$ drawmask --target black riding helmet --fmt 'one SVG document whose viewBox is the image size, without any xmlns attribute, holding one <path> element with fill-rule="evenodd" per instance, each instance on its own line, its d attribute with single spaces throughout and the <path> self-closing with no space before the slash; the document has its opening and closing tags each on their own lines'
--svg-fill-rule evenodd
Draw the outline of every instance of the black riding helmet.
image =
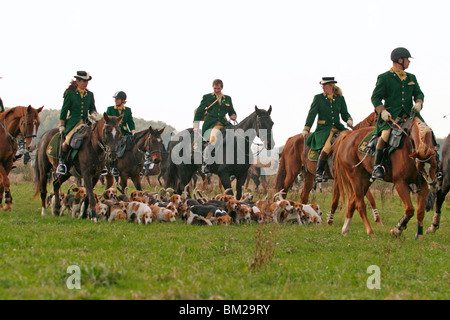
<svg viewBox="0 0 450 320">
<path fill-rule="evenodd" d="M 411 54 L 410 53 L 407 49 L 402 47 L 398 47 L 391 52 L 391 60 L 394 62 L 398 63 L 399 59 L 403 59 L 402 66 L 404 70 L 404 59 L 409 58 L 411 58 Z"/>
<path fill-rule="evenodd" d="M 114 96 L 113 97 L 113 98 L 118 99 L 122 99 L 124 102 L 127 98 L 127 97 L 126 93 L 122 91 L 117 91 L 119 92 L 116 92 Z"/>
</svg>

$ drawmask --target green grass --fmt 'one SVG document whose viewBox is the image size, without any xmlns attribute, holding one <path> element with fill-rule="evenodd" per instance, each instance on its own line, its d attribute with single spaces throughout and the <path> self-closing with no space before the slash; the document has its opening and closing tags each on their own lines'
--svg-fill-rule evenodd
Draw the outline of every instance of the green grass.
<svg viewBox="0 0 450 320">
<path fill-rule="evenodd" d="M 14 200 L 12 212 L 0 212 L 0 299 L 258 299 L 449 299 L 449 265 L 448 201 L 444 205 L 440 228 L 435 234 L 425 235 L 422 241 L 414 240 L 416 224 L 414 217 L 400 239 L 391 239 L 389 231 L 403 215 L 403 207 L 397 195 L 383 194 L 383 200 L 375 193 L 384 226 L 373 225 L 376 236 L 368 238 L 358 213 L 354 217 L 349 235 L 344 237 L 340 233 L 344 221 L 342 212 L 336 215 L 334 226 L 323 225 L 311 226 L 281 225 L 275 228 L 271 224 L 259 241 L 268 240 L 275 241 L 273 258 L 256 268 L 252 267 L 256 242 L 257 224 L 204 227 L 182 223 L 141 225 L 120 221 L 114 223 L 80 220 L 67 217 L 52 217 L 48 208 L 46 217 L 40 217 L 40 199 L 32 199 L 33 191 L 30 183 L 15 183 L 11 187 Z M 81 290 L 69 290 L 66 285 L 67 268 L 72 265 L 80 266 L 81 273 Z M 381 270 L 381 290 L 369 290 L 366 285 L 368 277 L 367 268 L 376 264 Z M 330 209 L 331 193 L 314 194 L 313 201 L 320 203 L 325 215 Z M 430 225 L 433 213 L 429 212 L 425 218 L 424 230 Z"/>
</svg>

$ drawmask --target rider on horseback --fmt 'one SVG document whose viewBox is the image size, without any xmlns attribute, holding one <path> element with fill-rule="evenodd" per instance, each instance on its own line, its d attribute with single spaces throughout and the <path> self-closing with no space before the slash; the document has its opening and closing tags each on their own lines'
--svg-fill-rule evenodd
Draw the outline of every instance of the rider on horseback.
<svg viewBox="0 0 450 320">
<path fill-rule="evenodd" d="M 128 137 L 132 136 L 136 131 L 131 109 L 125 106 L 126 101 L 127 97 L 126 93 L 122 91 L 118 91 L 113 97 L 115 100 L 115 105 L 107 108 L 106 113 L 108 115 L 118 117 L 123 114 L 122 120 L 120 124 L 121 131 L 124 139 L 128 139 Z M 119 176 L 119 172 L 117 168 L 116 169 L 116 164 L 113 164 L 111 172 L 114 176 Z M 105 168 L 102 174 L 107 174 L 107 169 Z"/>
<path fill-rule="evenodd" d="M 331 150 L 331 142 L 332 138 L 336 133 L 347 129 L 340 123 L 339 116 L 346 122 L 349 127 L 353 127 L 353 121 L 347 109 L 346 103 L 340 88 L 335 85 L 338 82 L 332 77 L 323 77 L 321 83 L 324 92 L 315 96 L 309 111 L 305 125 L 302 133 L 305 140 L 318 114 L 318 118 L 316 131 L 309 136 L 306 141 L 311 150 L 318 150 L 322 149 L 317 164 L 315 182 L 322 182 L 328 180 L 324 176 L 325 166 L 328 155 Z"/>
<path fill-rule="evenodd" d="M 400 47 L 395 49 L 391 52 L 392 68 L 388 71 L 378 76 L 377 82 L 371 98 L 372 103 L 378 116 L 375 128 L 373 133 L 382 137 L 377 142 L 374 159 L 374 167 L 372 175 L 372 179 L 384 179 L 385 171 L 383 164 L 384 151 L 387 146 L 388 141 L 391 130 L 389 123 L 393 119 L 397 119 L 395 121 L 403 116 L 409 115 L 414 110 L 415 116 L 424 121 L 419 113 L 422 109 L 423 105 L 424 95 L 421 90 L 415 75 L 404 71 L 409 67 L 411 55 L 406 48 Z M 437 146 L 435 138 L 433 133 L 434 144 Z M 384 106 L 382 101 L 384 99 Z"/>
<path fill-rule="evenodd" d="M 199 107 L 196 109 L 193 123 L 194 133 L 198 133 L 200 131 L 199 126 L 199 121 L 204 121 L 202 128 L 202 136 L 209 142 L 204 151 L 204 165 L 202 169 L 204 174 L 211 173 L 210 165 L 211 163 L 211 153 L 217 140 L 216 137 L 218 131 L 225 126 L 231 126 L 231 124 L 226 118 L 226 114 L 228 114 L 231 120 L 236 121 L 237 116 L 232 103 L 231 97 L 226 95 L 222 94 L 223 84 L 222 80 L 218 79 L 213 81 L 213 86 L 214 92 L 204 95 Z M 194 151 L 201 150 L 201 146 L 194 144 Z"/>
<path fill-rule="evenodd" d="M 96 121 L 100 120 L 102 116 L 96 112 L 95 102 L 93 93 L 87 90 L 88 83 L 92 78 L 86 71 L 77 71 L 74 79 L 64 93 L 64 100 L 60 115 L 60 119 L 59 130 L 61 134 L 61 140 L 64 136 L 64 141 L 61 146 L 60 160 L 56 172 L 58 174 L 66 174 L 67 170 L 66 161 L 67 163 L 70 152 L 70 141 L 75 132 L 84 127 L 88 121 L 88 115 L 90 114 Z"/>
</svg>

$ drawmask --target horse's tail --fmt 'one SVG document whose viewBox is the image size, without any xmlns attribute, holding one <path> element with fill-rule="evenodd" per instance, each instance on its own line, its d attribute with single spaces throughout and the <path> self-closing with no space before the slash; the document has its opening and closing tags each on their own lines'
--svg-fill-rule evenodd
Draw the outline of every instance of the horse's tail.
<svg viewBox="0 0 450 320">
<path fill-rule="evenodd" d="M 31 199 L 33 199 L 40 193 L 41 177 L 40 168 L 39 170 L 40 165 L 39 154 L 40 149 L 37 147 L 36 150 L 36 156 L 33 163 L 34 179 L 34 184 L 35 192 Z"/>
<path fill-rule="evenodd" d="M 345 204 L 347 197 L 350 198 L 350 196 L 353 192 L 351 183 L 345 171 L 344 167 L 342 163 L 342 155 L 343 151 L 342 144 L 350 132 L 351 131 L 343 131 L 335 141 L 332 146 L 332 151 L 334 160 L 333 165 L 333 170 L 335 182 L 334 183 L 335 188 L 338 188 L 339 194 L 342 195 L 342 199 Z"/>
<path fill-rule="evenodd" d="M 178 176 L 177 165 L 172 162 L 174 161 L 170 161 L 170 154 L 169 152 L 169 156 L 167 168 L 164 176 L 165 186 L 166 188 L 170 187 L 176 190 L 178 186 L 178 182 L 179 178 Z"/>
<path fill-rule="evenodd" d="M 277 175 L 276 178 L 276 183 L 275 190 L 280 190 L 284 188 L 284 184 L 286 176 L 285 154 L 286 150 L 285 147 L 280 158 Z"/>
</svg>

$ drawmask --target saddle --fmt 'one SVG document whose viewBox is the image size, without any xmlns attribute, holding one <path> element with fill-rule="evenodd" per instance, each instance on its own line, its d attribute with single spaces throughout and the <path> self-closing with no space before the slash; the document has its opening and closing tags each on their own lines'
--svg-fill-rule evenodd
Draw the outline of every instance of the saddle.
<svg viewBox="0 0 450 320">
<path fill-rule="evenodd" d="M 119 158 L 123 158 L 125 151 L 131 151 L 135 144 L 132 136 L 126 135 L 125 135 L 120 138 L 120 139 L 117 151 L 117 157 Z"/>
<path fill-rule="evenodd" d="M 410 117 L 406 118 L 404 117 L 397 121 L 402 130 L 396 126 L 392 127 L 388 141 L 387 153 L 389 154 L 395 150 L 400 148 L 402 145 L 406 136 L 402 131 L 408 132 L 409 128 L 408 127 L 412 120 Z M 369 156 L 373 157 L 375 152 L 376 147 L 379 137 L 378 135 L 372 135 L 372 132 L 369 132 L 360 143 L 358 147 L 358 151 Z"/>
<path fill-rule="evenodd" d="M 319 158 L 320 154 L 322 150 L 323 149 L 316 150 L 312 150 L 310 149 L 307 156 L 309 161 L 317 162 Z M 337 139 L 340 134 L 339 130 L 338 132 L 334 133 L 330 141 L 331 144 L 333 144 L 336 139 Z"/>
</svg>

